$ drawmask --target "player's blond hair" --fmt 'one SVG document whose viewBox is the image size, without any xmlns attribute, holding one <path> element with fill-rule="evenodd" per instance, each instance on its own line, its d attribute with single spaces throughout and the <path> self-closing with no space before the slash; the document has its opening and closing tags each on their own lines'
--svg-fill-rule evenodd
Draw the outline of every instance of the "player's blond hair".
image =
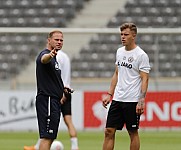
<svg viewBox="0 0 181 150">
<path fill-rule="evenodd" d="M 61 33 L 63 36 L 63 32 L 59 30 L 55 30 L 51 31 L 48 35 L 48 38 L 51 38 L 52 37 L 54 33 Z"/>
<path fill-rule="evenodd" d="M 137 26 L 133 23 L 125 23 L 120 26 L 120 31 L 124 31 L 123 30 L 128 28 L 136 34 L 137 34 Z"/>
</svg>

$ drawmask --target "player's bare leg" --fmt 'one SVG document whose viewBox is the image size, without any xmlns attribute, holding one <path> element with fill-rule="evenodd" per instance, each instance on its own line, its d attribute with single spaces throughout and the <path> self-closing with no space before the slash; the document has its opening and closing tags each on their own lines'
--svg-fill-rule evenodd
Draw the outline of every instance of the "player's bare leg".
<svg viewBox="0 0 181 150">
<path fill-rule="evenodd" d="M 114 149 L 115 135 L 116 129 L 114 128 L 106 128 L 105 131 L 105 135 L 104 139 L 103 146 L 102 150 L 113 150 Z"/>
<path fill-rule="evenodd" d="M 53 141 L 53 140 L 43 138 L 42 140 L 41 138 L 40 147 L 39 145 L 39 150 L 50 150 L 51 145 Z"/>
<path fill-rule="evenodd" d="M 78 144 L 77 133 L 75 128 L 73 124 L 71 115 L 65 115 L 64 117 L 64 121 L 67 126 L 70 138 L 71 138 L 71 149 L 74 150 L 78 150 Z"/>
<path fill-rule="evenodd" d="M 130 138 L 130 150 L 139 150 L 140 148 L 140 141 L 139 137 L 138 130 L 130 131 L 131 130 L 128 131 Z"/>
</svg>

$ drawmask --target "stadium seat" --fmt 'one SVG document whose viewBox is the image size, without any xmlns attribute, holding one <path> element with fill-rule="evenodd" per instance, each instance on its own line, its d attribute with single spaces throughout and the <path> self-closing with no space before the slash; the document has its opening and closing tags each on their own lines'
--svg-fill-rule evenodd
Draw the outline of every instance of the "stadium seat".
<svg viewBox="0 0 181 150">
<path fill-rule="evenodd" d="M 145 10 L 140 7 L 135 7 L 134 9 L 132 8 L 128 8 L 127 11 L 129 15 L 134 16 L 143 16 L 141 15 L 145 14 Z"/>
<path fill-rule="evenodd" d="M 125 5 L 126 9 L 128 7 L 133 7 L 137 6 L 138 1 L 136 0 L 128 0 L 126 4 Z"/>
<path fill-rule="evenodd" d="M 174 7 L 179 7 L 179 9 L 181 5 L 181 1 L 179 0 L 172 0 L 167 2 L 169 2 L 169 4 L 167 5 Z"/>
<path fill-rule="evenodd" d="M 181 35 L 176 35 L 172 38 L 174 39 L 174 43 L 177 43 L 175 44 L 180 43 L 181 43 Z"/>
<path fill-rule="evenodd" d="M 169 5 L 169 1 L 167 0 L 155 0 L 154 2 L 156 6 L 161 7 L 165 7 Z"/>
<path fill-rule="evenodd" d="M 140 5 L 140 7 L 152 7 L 154 5 L 154 1 L 152 0 L 138 0 L 137 6 L 138 5 Z"/>
<path fill-rule="evenodd" d="M 175 17 L 167 17 L 167 21 L 166 19 L 167 23 L 166 21 L 167 26 L 173 28 L 173 27 L 177 28 L 175 27 L 180 27 L 181 25 L 181 18 L 179 17 L 173 16 Z"/>
<path fill-rule="evenodd" d="M 171 7 L 162 7 L 164 8 L 160 8 L 160 15 L 162 16 L 166 16 L 166 17 L 170 16 L 174 16 L 175 14 L 175 9 L 174 9 Z"/>
<path fill-rule="evenodd" d="M 155 43 L 154 42 L 154 37 L 155 39 L 154 35 L 150 34 L 141 34 L 140 36 L 139 34 L 137 38 L 139 39 L 137 39 L 138 43 L 151 44 Z"/>
<path fill-rule="evenodd" d="M 150 7 L 149 9 L 145 8 L 142 9 L 145 9 L 145 15 L 148 16 L 159 16 L 160 14 L 160 12 L 158 8 L 156 7 Z"/>
<path fill-rule="evenodd" d="M 160 35 L 159 38 L 159 44 L 171 44 L 172 42 L 173 37 L 172 36 L 164 35 Z"/>
</svg>

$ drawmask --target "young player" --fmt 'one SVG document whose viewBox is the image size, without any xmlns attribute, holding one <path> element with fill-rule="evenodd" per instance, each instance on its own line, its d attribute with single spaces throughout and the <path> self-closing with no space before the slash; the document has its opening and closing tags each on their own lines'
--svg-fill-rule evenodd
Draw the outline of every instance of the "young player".
<svg viewBox="0 0 181 150">
<path fill-rule="evenodd" d="M 113 150 L 114 148 L 115 136 L 116 130 L 121 130 L 125 124 L 130 137 L 130 150 L 140 150 L 140 141 L 138 131 L 139 126 L 140 116 L 144 111 L 145 104 L 145 100 L 148 84 L 150 66 L 149 63 L 149 59 L 147 55 L 140 47 L 136 45 L 135 41 L 137 33 L 137 28 L 135 24 L 131 23 L 126 23 L 120 26 L 121 35 L 120 34 L 123 47 L 119 48 L 116 55 L 116 66 L 107 95 L 102 101 L 104 107 L 106 108 L 112 97 L 112 102 L 108 112 L 107 120 L 106 124 L 104 141 L 102 150 Z"/>
</svg>

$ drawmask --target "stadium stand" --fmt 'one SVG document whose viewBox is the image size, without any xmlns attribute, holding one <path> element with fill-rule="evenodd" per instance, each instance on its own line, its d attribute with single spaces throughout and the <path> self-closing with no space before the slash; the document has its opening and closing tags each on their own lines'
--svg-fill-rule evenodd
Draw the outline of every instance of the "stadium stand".
<svg viewBox="0 0 181 150">
<path fill-rule="evenodd" d="M 84 8 L 84 4 L 90 0 L 30 0 L 32 1 L 26 0 L 0 0 L 0 27 L 66 27 L 68 22 L 70 22 L 76 15 L 80 10 Z M 46 40 L 46 34 L 33 34 L 29 33 L 29 34 L 22 33 L 18 34 L 6 33 L 0 33 L 0 80 L 8 79 L 20 73 L 32 60 L 36 56 L 37 52 L 37 48 L 44 48 Z"/>
<path fill-rule="evenodd" d="M 0 11 L 0 19 L 1 19 L 0 23 L 0 27 L 56 27 L 60 26 L 61 27 L 65 27 L 68 21 L 75 17 L 77 11 L 78 11 L 83 8 L 84 2 L 86 1 L 82 0 L 50 0 L 52 1 L 44 0 L 30 0 L 32 1 L 24 0 L 1 0 Z M 51 15 L 51 18 L 47 18 L 50 17 Z"/>
<path fill-rule="evenodd" d="M 116 14 L 110 20 L 105 27 L 112 28 L 118 28 L 122 23 L 127 22 L 133 22 L 140 28 L 172 28 L 176 28 L 181 26 L 180 10 L 181 6 L 181 1 L 179 0 L 128 0 L 123 9 L 118 10 Z M 78 67 L 73 67 L 73 71 L 72 76 L 75 77 L 111 77 L 113 73 L 114 67 L 114 62 L 115 58 L 115 53 L 121 41 L 119 35 L 113 34 L 98 34 L 92 38 L 88 45 L 87 45 L 81 49 L 80 56 L 77 58 L 73 58 L 72 64 L 76 63 Z M 138 34 L 137 42 L 139 46 L 143 48 L 148 54 L 150 58 L 150 63 L 152 67 L 151 77 L 177 77 L 181 76 L 181 71 L 179 67 L 176 63 L 181 63 L 180 55 L 181 57 L 181 47 L 180 49 L 181 35 L 172 35 L 164 34 L 160 35 L 150 34 Z M 99 63 L 106 62 L 104 67 L 97 68 Z M 87 68 L 91 69 L 92 72 L 91 75 L 83 72 L 87 72 Z M 97 66 L 94 70 L 94 66 L 90 61 L 97 62 Z M 159 73 L 155 73 L 156 68 L 154 67 L 159 64 L 157 72 Z M 87 64 L 82 67 L 81 65 L 82 61 L 84 65 Z M 160 62 L 156 65 L 155 62 Z M 102 70 L 105 73 L 101 73 Z M 80 63 L 78 66 L 78 61 Z"/>
<path fill-rule="evenodd" d="M 90 0 L 50 0 L 52 1 L 44 0 L 0 0 L 0 27 L 67 27 L 69 23 L 73 20 L 78 12 L 84 8 L 84 4 Z M 105 26 L 109 28 L 117 28 L 124 22 L 135 22 L 139 28 L 149 28 L 162 27 L 175 28 L 181 26 L 181 17 L 180 19 L 181 11 L 181 0 L 127 0 L 125 7 L 115 11 L 115 15 L 109 20 Z M 79 55 L 72 58 L 72 78 L 88 78 L 111 77 L 114 69 L 115 53 L 120 44 L 120 36 L 116 34 L 97 34 L 92 37 L 88 44 L 81 48 Z M 0 79 L 7 79 L 17 74 L 26 66 L 30 63 L 31 58 L 35 56 L 37 47 L 42 48 L 44 47 L 46 35 L 42 34 L 15 34 L 1 33 L 0 38 Z M 151 77 L 155 77 L 155 61 L 160 61 L 158 68 L 159 73 L 158 76 L 168 77 L 172 76 L 178 78 L 181 74 L 180 62 L 181 60 L 181 47 L 181 35 L 171 35 L 165 34 L 161 35 L 149 34 L 138 34 L 138 43 L 148 54 L 150 58 L 150 63 L 152 67 Z M 158 54 L 154 52 L 158 50 Z"/>
</svg>

